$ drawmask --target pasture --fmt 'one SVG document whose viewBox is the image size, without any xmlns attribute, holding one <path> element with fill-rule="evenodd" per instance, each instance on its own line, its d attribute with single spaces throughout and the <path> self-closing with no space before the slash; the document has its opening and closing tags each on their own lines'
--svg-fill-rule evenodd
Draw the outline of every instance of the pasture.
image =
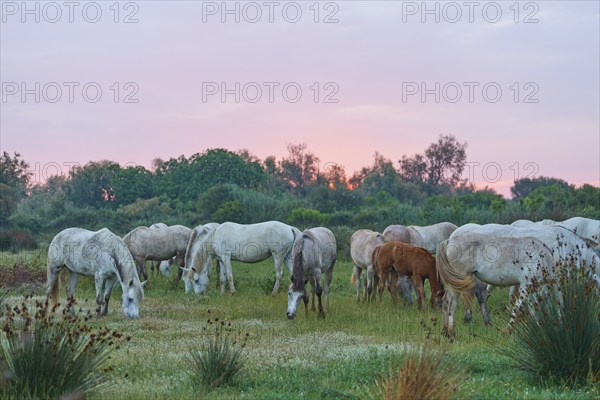
<svg viewBox="0 0 600 400">
<path fill-rule="evenodd" d="M 355 290 L 350 284 L 351 261 L 340 259 L 334 268 L 329 310 L 324 321 L 311 311 L 306 319 L 301 305 L 295 320 L 286 319 L 288 272 L 284 273 L 284 286 L 276 296 L 269 295 L 274 283 L 273 261 L 269 259 L 256 264 L 232 263 L 237 293 L 220 295 L 216 285 L 216 272 L 212 276 L 207 296 L 185 295 L 182 281 L 176 291 L 172 288 L 173 272 L 169 280 L 162 276 L 152 276 L 140 306 L 140 319 L 126 320 L 120 307 L 121 290 L 116 286 L 109 308 L 108 316 L 92 321 L 93 325 L 106 326 L 131 336 L 132 340 L 113 352 L 110 360 L 109 383 L 90 395 L 91 399 L 189 399 L 200 398 L 223 399 L 363 399 L 378 377 L 399 366 L 405 351 L 425 343 L 448 352 L 448 365 L 453 371 L 466 371 L 466 379 L 454 397 L 462 399 L 540 398 L 573 399 L 599 398 L 600 392 L 578 391 L 553 386 L 543 387 L 532 383 L 526 375 L 508 366 L 508 360 L 499 354 L 498 347 L 509 345 L 511 339 L 502 331 L 507 320 L 507 289 L 494 288 L 489 304 L 493 327 L 484 327 L 480 310 L 474 309 L 474 321 L 468 325 L 461 322 L 464 311 L 460 304 L 457 316 L 458 340 L 452 343 L 441 336 L 441 312 L 428 307 L 426 312 L 418 312 L 416 304 L 393 307 L 389 293 L 385 292 L 382 306 L 374 302 L 357 304 Z M 232 385 L 218 388 L 210 392 L 195 392 L 190 382 L 187 355 L 213 332 L 211 323 L 217 320 L 231 322 L 233 330 L 249 337 L 245 351 L 248 357 L 246 364 Z M 13 255 L 1 254 L 2 265 L 25 264 L 32 270 L 45 270 L 45 257 L 42 251 Z M 91 278 L 82 277 L 76 289 L 77 306 L 95 311 L 94 286 Z M 15 304 L 23 299 L 16 293 L 10 293 L 9 302 Z M 66 299 L 63 280 L 60 296 L 62 303 Z M 427 329 L 432 329 L 431 337 L 426 341 Z M 427 299 L 431 295 L 426 287 Z"/>
</svg>

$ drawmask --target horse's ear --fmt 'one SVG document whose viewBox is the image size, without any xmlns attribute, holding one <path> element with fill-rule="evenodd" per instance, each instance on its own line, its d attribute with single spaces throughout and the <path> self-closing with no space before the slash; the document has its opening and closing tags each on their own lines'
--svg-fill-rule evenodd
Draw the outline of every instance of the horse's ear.
<svg viewBox="0 0 600 400">
<path fill-rule="evenodd" d="M 133 279 L 131 279 L 129 283 L 129 287 L 133 287 Z"/>
<path fill-rule="evenodd" d="M 186 270 L 187 272 L 187 269 L 181 266 L 179 266 L 180 269 L 185 272 Z"/>
<path fill-rule="evenodd" d="M 147 284 L 147 279 L 146 281 L 141 282 L 141 285 L 142 287 L 145 286 L 146 282 Z"/>
</svg>

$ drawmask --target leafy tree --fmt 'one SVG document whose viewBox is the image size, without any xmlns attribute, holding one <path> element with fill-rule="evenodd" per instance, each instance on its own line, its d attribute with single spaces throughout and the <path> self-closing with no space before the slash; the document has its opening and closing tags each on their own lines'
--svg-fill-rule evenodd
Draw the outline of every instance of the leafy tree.
<svg viewBox="0 0 600 400">
<path fill-rule="evenodd" d="M 462 173 L 466 162 L 466 143 L 461 143 L 452 135 L 441 135 L 436 143 L 431 144 L 425 151 L 424 155 L 418 154 L 412 157 L 403 156 L 400 161 L 400 173 L 403 179 L 421 185 L 428 194 L 439 193 L 449 189 L 455 189 L 460 182 Z"/>
<path fill-rule="evenodd" d="M 120 169 L 119 164 L 112 161 L 105 160 L 97 162 L 91 162 L 82 167 L 78 166 L 70 170 L 70 178 L 67 187 L 67 194 L 69 199 L 77 206 L 90 206 L 96 208 L 100 208 L 111 204 L 115 199 L 115 194 L 113 189 L 114 179 Z"/>
<path fill-rule="evenodd" d="M 9 217 L 16 209 L 19 201 L 26 196 L 28 186 L 30 182 L 31 172 L 28 170 L 30 165 L 22 159 L 20 154 L 15 152 L 12 158 L 5 150 L 0 158 L 0 226 L 5 226 Z"/>
<path fill-rule="evenodd" d="M 114 195 L 114 206 L 134 203 L 135 199 L 148 199 L 154 197 L 154 175 L 142 166 L 132 166 L 117 170 L 115 175 L 112 180 L 112 188 Z"/>
<path fill-rule="evenodd" d="M 289 153 L 288 157 L 281 160 L 280 165 L 281 175 L 282 179 L 288 188 L 297 193 L 301 194 L 305 194 L 308 186 L 317 182 L 319 170 L 319 158 L 312 153 L 307 151 L 307 144 L 289 144 L 287 148 Z"/>
<path fill-rule="evenodd" d="M 513 198 L 517 199 L 522 198 L 528 195 L 534 191 L 538 188 L 542 186 L 549 186 L 554 184 L 565 187 L 569 186 L 567 182 L 561 179 L 541 176 L 536 178 L 523 178 L 516 180 L 510 190 Z"/>
<path fill-rule="evenodd" d="M 240 155 L 224 149 L 210 149 L 201 154 L 194 154 L 188 159 L 182 156 L 177 159 L 171 159 L 165 162 L 157 163 L 157 194 L 164 194 L 173 199 L 179 199 L 185 202 L 196 201 L 200 195 L 213 186 L 227 183 L 246 188 L 258 187 L 266 181 L 266 175 L 259 161 L 247 161 Z"/>
</svg>

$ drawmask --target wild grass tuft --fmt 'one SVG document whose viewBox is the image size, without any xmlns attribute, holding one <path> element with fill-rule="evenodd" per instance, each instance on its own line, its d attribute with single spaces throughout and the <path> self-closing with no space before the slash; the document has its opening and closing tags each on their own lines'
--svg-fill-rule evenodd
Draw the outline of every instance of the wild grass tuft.
<svg viewBox="0 0 600 400">
<path fill-rule="evenodd" d="M 513 339 L 500 349 L 510 358 L 514 366 L 532 375 L 540 381 L 573 387 L 582 386 L 597 386 L 600 382 L 600 291 L 593 277 L 583 261 L 581 268 L 576 267 L 576 260 L 571 260 L 558 266 L 554 274 L 546 274 L 542 280 L 533 282 L 525 304 L 514 328 Z"/>
<path fill-rule="evenodd" d="M 103 366 L 109 355 L 111 348 L 128 339 L 116 331 L 106 329 L 92 329 L 88 323 L 91 314 L 73 313 L 66 310 L 74 306 L 74 301 L 62 310 L 37 301 L 31 309 L 27 296 L 20 305 L 7 309 L 0 339 L 0 359 L 4 359 L 3 382 L 0 386 L 0 399 L 54 399 L 66 396 L 81 397 L 104 382 Z"/>
<path fill-rule="evenodd" d="M 438 352 L 426 345 L 419 351 L 410 351 L 405 357 L 400 368 L 396 370 L 392 370 L 385 376 L 376 381 L 375 387 L 370 393 L 370 399 L 397 400 L 427 399 L 440 400 L 449 399 L 456 391 L 458 387 L 464 379 L 461 373 L 454 373 L 446 366 L 446 352 Z"/>
<path fill-rule="evenodd" d="M 230 322 L 225 322 L 216 318 L 207 320 L 208 327 L 204 327 L 205 332 L 208 332 L 210 336 L 207 341 L 202 345 L 200 350 L 190 350 L 188 358 L 191 369 L 190 376 L 191 376 L 194 389 L 212 389 L 232 382 L 234 378 L 243 367 L 248 357 L 243 353 L 249 336 L 248 332 L 244 335 L 234 330 Z"/>
</svg>

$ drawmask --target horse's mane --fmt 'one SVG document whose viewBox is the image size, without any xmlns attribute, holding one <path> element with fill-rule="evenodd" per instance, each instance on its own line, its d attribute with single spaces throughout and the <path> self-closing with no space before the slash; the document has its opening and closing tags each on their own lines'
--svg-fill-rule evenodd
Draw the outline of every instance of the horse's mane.
<svg viewBox="0 0 600 400">
<path fill-rule="evenodd" d="M 305 238 L 309 238 L 316 242 L 315 236 L 307 230 L 305 230 L 300 237 L 295 240 L 292 250 L 293 258 L 292 283 L 292 289 L 295 291 L 305 291 L 305 276 L 303 255 L 303 251 Z"/>
</svg>

